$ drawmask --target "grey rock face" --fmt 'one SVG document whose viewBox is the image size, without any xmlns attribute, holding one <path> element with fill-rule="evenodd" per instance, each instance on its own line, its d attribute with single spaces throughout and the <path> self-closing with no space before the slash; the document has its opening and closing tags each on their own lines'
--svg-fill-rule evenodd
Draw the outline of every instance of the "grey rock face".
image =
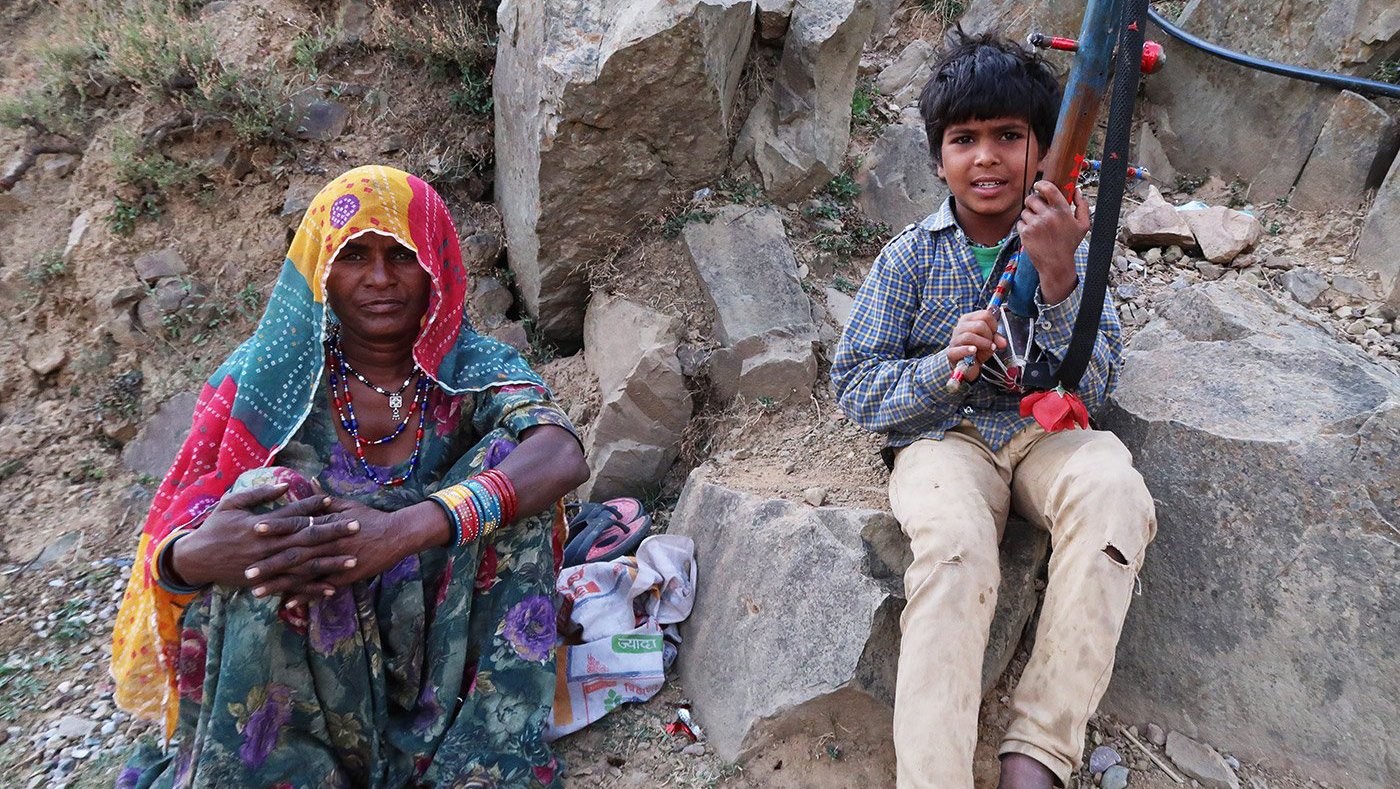
<svg viewBox="0 0 1400 789">
<path fill-rule="evenodd" d="M 1157 309 L 1160 317 L 1137 334 L 1103 423 L 1127 443 L 1158 504 L 1159 530 L 1141 576 L 1144 591 L 1129 612 L 1104 709 L 1130 720 L 1155 720 L 1172 729 L 1200 732 L 1246 760 L 1267 760 L 1351 786 L 1380 789 L 1395 757 L 1394 744 L 1370 735 L 1376 721 L 1400 719 L 1400 668 L 1392 640 L 1377 635 L 1395 632 L 1395 601 L 1387 582 L 1400 562 L 1400 482 L 1393 459 L 1400 450 L 1400 377 L 1340 340 L 1306 311 L 1247 285 L 1221 282 L 1186 288 Z"/>
<path fill-rule="evenodd" d="M 141 429 L 137 436 L 122 449 L 122 463 L 136 473 L 159 479 L 163 478 L 173 462 L 185 438 L 190 431 L 197 395 L 193 393 L 181 393 L 168 399 Z"/>
<path fill-rule="evenodd" d="M 350 120 L 349 111 L 341 104 L 335 101 L 322 98 L 314 91 L 305 91 L 292 99 L 292 110 L 295 115 L 294 127 L 296 136 L 300 139 L 311 141 L 328 141 L 339 137 L 345 130 Z"/>
<path fill-rule="evenodd" d="M 1292 193 L 1290 206 L 1307 211 L 1353 210 L 1362 204 L 1367 189 L 1378 185 L 1396 152 L 1397 126 L 1386 111 L 1364 97 L 1344 90 L 1336 98 L 1320 135 Z"/>
<path fill-rule="evenodd" d="M 1209 789 L 1239 789 L 1239 780 L 1221 755 L 1209 746 L 1198 742 L 1174 730 L 1168 736 L 1166 742 L 1166 754 L 1183 773 Z"/>
<path fill-rule="evenodd" d="M 937 177 L 929 150 L 926 132 L 921 122 L 910 120 L 885 127 L 855 178 L 862 189 L 857 201 L 864 215 L 872 221 L 883 223 L 896 232 L 925 218 L 936 211 L 949 194 L 946 184 Z"/>
<path fill-rule="evenodd" d="M 586 362 L 598 380 L 601 397 L 599 412 L 587 436 L 586 447 L 593 475 L 580 492 L 585 499 L 604 500 L 618 496 L 636 496 L 658 485 L 678 456 L 680 439 L 694 408 L 684 382 L 677 354 L 681 328 L 678 320 L 623 299 L 599 295 L 591 302 L 585 323 Z"/>
<path fill-rule="evenodd" d="M 1358 240 L 1354 261 L 1362 267 L 1379 272 L 1382 297 L 1385 302 L 1396 307 L 1400 307 L 1400 255 L 1396 255 L 1396 244 L 1400 236 L 1400 157 L 1396 158 L 1377 193 Z"/>
<path fill-rule="evenodd" d="M 926 41 L 916 39 L 907 45 L 894 62 L 881 71 L 875 82 L 875 86 L 881 94 L 891 97 L 901 107 L 906 107 L 916 102 L 922 89 L 930 76 L 930 68 L 936 54 L 934 47 Z"/>
<path fill-rule="evenodd" d="M 695 608 L 683 628 L 685 643 L 679 662 L 681 679 L 710 737 L 710 747 L 725 759 L 739 759 L 770 738 L 812 719 L 854 731 L 889 732 L 899 640 L 898 616 L 903 606 L 901 576 L 909 560 L 908 543 L 894 518 L 884 511 L 827 506 L 819 508 L 735 490 L 708 480 L 703 466 L 692 473 L 674 512 L 670 531 L 694 538 L 705 579 L 698 587 Z M 1046 554 L 1046 535 L 1013 521 L 1002 544 L 1002 584 L 983 674 L 984 693 L 1005 669 L 1035 604 L 1034 578 Z"/>
<path fill-rule="evenodd" d="M 851 98 L 855 88 L 860 52 L 871 31 L 876 14 L 876 0 L 796 0 L 775 80 L 761 96 L 747 119 L 734 150 L 735 161 L 747 159 L 757 168 L 766 192 L 779 202 L 791 202 L 804 197 L 839 173 L 849 141 Z"/>
<path fill-rule="evenodd" d="M 736 206 L 721 207 L 710 223 L 688 223 L 683 232 L 684 245 L 703 283 L 715 311 L 715 336 L 723 347 L 712 357 L 712 379 L 724 398 L 736 396 L 784 398 L 809 393 L 817 372 L 811 343 L 816 334 L 811 315 L 811 305 L 799 283 L 796 260 L 786 238 L 780 215 L 774 209 Z"/>
<path fill-rule="evenodd" d="M 745 0 L 686 1 L 673 4 L 651 0 L 563 1 L 509 0 L 498 7 L 500 34 L 494 82 L 496 117 L 496 193 L 505 228 L 510 263 L 526 308 L 546 337 L 568 351 L 579 346 L 588 291 L 585 266 L 612 247 L 616 237 L 637 230 L 671 193 L 698 188 L 722 173 L 729 157 L 728 136 L 735 93 L 753 32 L 753 5 Z"/>
</svg>

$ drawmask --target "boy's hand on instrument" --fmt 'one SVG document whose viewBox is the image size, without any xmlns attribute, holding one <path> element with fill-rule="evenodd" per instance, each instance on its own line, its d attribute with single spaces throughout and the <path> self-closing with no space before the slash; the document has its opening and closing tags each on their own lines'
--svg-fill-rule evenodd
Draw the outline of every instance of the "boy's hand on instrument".
<svg viewBox="0 0 1400 789">
<path fill-rule="evenodd" d="M 997 332 L 997 319 L 990 310 L 984 309 L 961 315 L 953 331 L 952 340 L 945 352 L 951 367 L 955 367 L 964 357 L 976 355 L 974 363 L 964 376 L 967 381 L 975 380 L 980 374 L 981 363 L 988 359 L 997 349 L 1004 348 L 1007 344 L 1007 339 Z"/>
<path fill-rule="evenodd" d="M 1090 211 L 1083 194 L 1076 188 L 1072 207 L 1058 188 L 1049 181 L 1041 180 L 1034 184 L 1016 227 L 1023 246 L 1040 276 L 1042 295 L 1047 303 L 1055 304 L 1067 297 L 1077 285 L 1078 278 L 1074 259 L 1076 250 L 1090 227 Z"/>
</svg>

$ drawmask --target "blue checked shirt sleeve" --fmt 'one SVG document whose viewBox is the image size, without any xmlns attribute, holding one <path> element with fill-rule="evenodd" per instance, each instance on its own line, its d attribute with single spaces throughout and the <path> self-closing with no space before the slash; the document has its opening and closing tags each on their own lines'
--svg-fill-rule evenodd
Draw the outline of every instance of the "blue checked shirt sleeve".
<svg viewBox="0 0 1400 789">
<path fill-rule="evenodd" d="M 837 347 L 830 374 L 840 407 L 852 421 L 871 432 L 915 434 L 941 423 L 957 407 L 956 395 L 947 394 L 945 387 L 951 369 L 944 353 L 936 353 L 919 358 L 906 358 L 908 338 L 920 305 L 918 276 L 913 244 L 893 242 L 882 251 L 857 295 L 848 324 Z"/>
<path fill-rule="evenodd" d="M 1098 335 L 1090 361 L 1081 379 L 1078 393 L 1090 412 L 1095 412 L 1103 405 L 1114 386 L 1122 350 L 1121 325 L 1110 294 L 1105 295 Z M 1037 291 L 1036 302 L 1039 313 L 1036 344 L 1058 360 L 1062 360 L 1068 350 L 1082 297 L 1087 260 L 1088 245 L 1087 240 L 1077 249 L 1075 259 L 1079 282 L 1071 293 L 1062 301 L 1054 305 L 1044 305 L 1041 292 Z"/>
</svg>

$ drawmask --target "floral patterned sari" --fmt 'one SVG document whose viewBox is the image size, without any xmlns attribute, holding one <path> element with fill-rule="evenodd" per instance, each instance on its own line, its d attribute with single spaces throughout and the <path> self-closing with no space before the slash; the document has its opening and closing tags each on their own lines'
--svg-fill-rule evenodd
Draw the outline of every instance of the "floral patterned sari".
<svg viewBox="0 0 1400 789">
<path fill-rule="evenodd" d="M 119 776 L 117 787 L 461 787 L 560 786 L 561 767 L 542 738 L 553 700 L 555 617 L 552 597 L 562 522 L 557 512 L 525 518 L 463 548 L 436 548 L 408 558 L 379 576 L 293 614 L 275 598 L 256 599 L 248 590 L 216 587 L 199 594 L 184 612 L 177 672 L 179 711 L 174 753 L 145 747 Z M 457 396 L 435 389 L 429 400 L 431 429 L 425 437 L 419 467 L 403 486 L 382 489 L 370 480 L 336 436 L 332 415 L 322 396 L 297 436 L 276 457 L 277 466 L 245 472 L 232 490 L 279 481 L 291 482 L 288 499 L 312 494 L 312 479 L 327 493 L 390 511 L 423 501 L 428 494 L 501 462 L 530 427 L 547 424 L 573 428 L 542 387 L 504 386 Z M 406 466 L 375 469 L 381 478 L 402 473 Z"/>
</svg>

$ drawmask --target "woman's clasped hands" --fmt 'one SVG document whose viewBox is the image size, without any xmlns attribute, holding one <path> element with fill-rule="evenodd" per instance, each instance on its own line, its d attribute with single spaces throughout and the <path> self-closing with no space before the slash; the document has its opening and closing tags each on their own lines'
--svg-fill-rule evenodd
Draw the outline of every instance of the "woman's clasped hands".
<svg viewBox="0 0 1400 789">
<path fill-rule="evenodd" d="M 287 492 L 287 484 L 256 487 L 225 496 L 197 530 L 177 543 L 170 563 L 181 581 L 196 586 L 211 584 L 250 588 L 256 597 L 284 595 L 284 605 L 291 607 L 334 594 L 336 589 L 384 572 L 411 552 L 392 538 L 394 515 L 354 502 L 326 496 L 310 496 L 258 515 L 250 510 L 277 500 Z"/>
</svg>

